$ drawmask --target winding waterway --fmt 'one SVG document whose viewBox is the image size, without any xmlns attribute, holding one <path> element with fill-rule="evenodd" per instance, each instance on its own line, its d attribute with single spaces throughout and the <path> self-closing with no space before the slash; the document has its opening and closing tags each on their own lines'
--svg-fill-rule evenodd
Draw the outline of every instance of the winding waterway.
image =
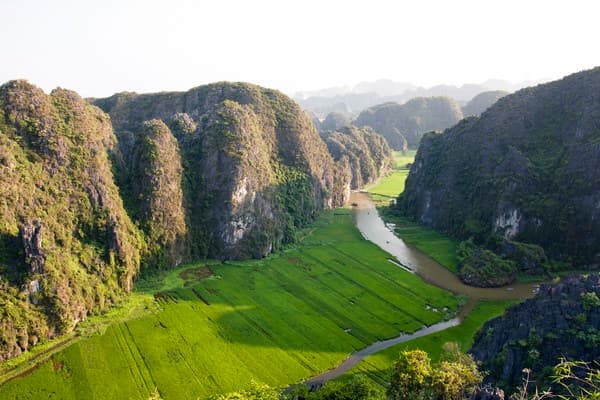
<svg viewBox="0 0 600 400">
<path fill-rule="evenodd" d="M 397 237 L 391 229 L 387 227 L 378 213 L 374 204 L 368 195 L 364 193 L 357 192 L 352 194 L 351 203 L 358 204 L 352 208 L 355 219 L 355 223 L 365 239 L 370 241 L 395 257 L 397 261 L 415 273 L 427 282 L 456 294 L 468 296 L 471 300 L 517 300 L 532 297 L 536 288 L 536 284 L 526 284 L 518 283 L 500 288 L 479 288 L 466 285 L 454 274 L 434 260 L 418 250 L 409 246 L 401 239 Z"/>
<path fill-rule="evenodd" d="M 455 275 L 428 256 L 416 249 L 409 246 L 401 239 L 397 237 L 391 229 L 386 226 L 369 196 L 365 193 L 355 192 L 351 198 L 355 223 L 365 239 L 369 240 L 396 258 L 397 264 L 421 277 L 424 281 L 449 291 L 455 294 L 468 296 L 469 300 L 456 318 L 429 326 L 410 334 L 403 334 L 391 339 L 376 342 L 352 354 L 337 367 L 322 374 L 309 379 L 304 383 L 311 387 L 317 387 L 331 379 L 337 378 L 349 370 L 367 356 L 397 344 L 405 342 L 459 325 L 464 317 L 468 314 L 479 300 L 520 300 L 532 297 L 536 291 L 537 285 L 532 283 L 528 284 L 519 283 L 500 288 L 479 288 L 466 285 L 459 280 Z"/>
</svg>

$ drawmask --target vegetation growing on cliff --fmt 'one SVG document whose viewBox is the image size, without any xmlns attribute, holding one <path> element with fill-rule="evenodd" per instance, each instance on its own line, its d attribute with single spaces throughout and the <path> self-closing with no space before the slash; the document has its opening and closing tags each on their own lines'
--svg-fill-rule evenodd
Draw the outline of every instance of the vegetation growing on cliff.
<svg viewBox="0 0 600 400">
<path fill-rule="evenodd" d="M 536 297 L 508 310 L 506 314 L 486 323 L 477 336 L 471 351 L 476 360 L 481 361 L 484 368 L 490 372 L 490 379 L 507 389 L 513 388 L 521 383 L 521 371 L 525 368 L 530 369 L 538 387 L 544 390 L 553 385 L 555 393 L 561 389 L 552 383 L 554 372 L 552 367 L 560 362 L 560 358 L 589 362 L 600 359 L 600 335 L 598 331 L 600 320 L 600 303 L 597 299 L 600 294 L 600 279 L 598 275 L 566 277 L 560 283 L 543 285 Z"/>
<path fill-rule="evenodd" d="M 526 89 L 502 98 L 478 118 L 467 118 L 442 134 L 427 134 L 423 139 L 407 181 L 405 191 L 398 200 L 398 208 L 406 215 L 462 240 L 472 238 L 476 244 L 494 251 L 497 234 L 508 240 L 540 246 L 546 254 L 538 256 L 541 261 L 546 258 L 574 267 L 597 266 L 600 247 L 600 196 L 598 174 L 600 170 L 598 114 L 595 110 L 600 106 L 596 94 L 600 85 L 600 67 L 568 76 L 562 80 Z M 533 271 L 526 263 L 518 262 L 518 271 Z M 561 266 L 552 262 L 550 268 Z"/>
<path fill-rule="evenodd" d="M 163 93 L 143 95 L 120 94 L 94 102 L 110 114 L 118 137 L 125 170 L 130 167 L 131 139 L 144 134 L 144 121 L 158 119 L 170 126 L 178 141 L 182 159 L 184 208 L 187 221 L 188 245 L 177 254 L 183 260 L 206 256 L 228 258 L 261 257 L 293 240 L 298 229 L 313 220 L 318 211 L 343 202 L 346 198 L 340 194 L 344 183 L 336 184 L 332 159 L 308 117 L 293 101 L 279 92 L 241 83 L 219 83 L 196 88 L 184 93 Z"/>
<path fill-rule="evenodd" d="M 125 212 L 113 179 L 108 153 L 116 145 L 108 117 L 98 109 L 88 104 L 75 93 L 58 88 L 49 95 L 25 81 L 12 81 L 0 86 L 0 287 L 0 360 L 16 356 L 42 340 L 70 331 L 76 323 L 91 314 L 105 310 L 132 289 L 132 281 L 140 266 L 140 252 L 144 247 L 142 237 Z"/>
<path fill-rule="evenodd" d="M 349 189 L 357 190 L 371 183 L 391 170 L 394 163 L 392 152 L 384 138 L 369 128 L 358 128 L 354 126 L 346 126 L 336 131 L 324 131 L 321 135 L 339 168 L 346 169 L 337 173 L 350 176 Z"/>
</svg>

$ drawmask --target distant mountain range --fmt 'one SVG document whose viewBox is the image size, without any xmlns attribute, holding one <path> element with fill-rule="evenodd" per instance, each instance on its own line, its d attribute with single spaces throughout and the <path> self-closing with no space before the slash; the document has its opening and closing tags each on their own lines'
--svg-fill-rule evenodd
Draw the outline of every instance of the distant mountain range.
<svg viewBox="0 0 600 400">
<path fill-rule="evenodd" d="M 396 102 L 401 104 L 415 97 L 435 97 L 444 96 L 453 98 L 463 105 L 480 93 L 493 90 L 509 92 L 513 92 L 525 87 L 534 85 L 541 82 L 527 81 L 513 83 L 502 80 L 492 79 L 476 84 L 465 84 L 461 86 L 447 85 L 438 85 L 427 88 L 421 87 L 405 82 L 397 82 L 385 79 L 381 79 L 376 81 L 362 82 L 353 87 L 345 86 L 327 88 L 319 90 L 297 92 L 293 97 L 304 109 L 314 112 L 318 117 L 323 118 L 332 111 L 349 113 L 354 115 L 358 115 L 363 110 L 374 105 L 389 102 Z"/>
</svg>

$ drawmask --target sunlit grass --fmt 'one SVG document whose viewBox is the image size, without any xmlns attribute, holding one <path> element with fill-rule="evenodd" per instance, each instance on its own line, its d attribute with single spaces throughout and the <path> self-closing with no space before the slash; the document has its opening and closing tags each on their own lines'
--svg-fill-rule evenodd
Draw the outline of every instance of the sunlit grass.
<svg viewBox="0 0 600 400">
<path fill-rule="evenodd" d="M 239 262 L 209 262 L 213 276 L 202 281 L 184 280 L 179 273 L 186 268 L 203 268 L 203 263 L 148 277 L 138 282 L 138 289 L 133 298 L 137 306 L 125 307 L 112 318 L 112 325 L 86 331 L 90 336 L 77 342 L 54 356 L 26 377 L 14 380 L 0 387 L 0 399 L 62 398 L 114 398 L 147 399 L 156 387 L 164 399 L 194 398 L 238 390 L 254 379 L 275 386 L 283 386 L 303 380 L 335 366 L 353 352 L 377 340 L 384 339 L 440 321 L 458 308 L 458 299 L 443 290 L 430 286 L 388 261 L 389 255 L 361 237 L 347 208 L 324 213 L 307 232 L 300 245 L 262 260 Z M 449 314 L 437 313 L 426 307 L 449 308 Z M 143 316 L 133 319 L 128 318 L 138 312 Z"/>
<path fill-rule="evenodd" d="M 511 301 L 483 301 L 478 303 L 461 324 L 452 328 L 404 343 L 399 344 L 367 357 L 346 374 L 338 379 L 345 379 L 352 374 L 363 374 L 378 383 L 385 386 L 389 380 L 389 370 L 391 366 L 397 359 L 400 352 L 406 350 L 421 349 L 428 353 L 434 362 L 438 361 L 445 342 L 457 342 L 462 351 L 466 351 L 472 346 L 475 335 L 486 321 L 500 315 L 511 305 L 516 303 Z"/>
<path fill-rule="evenodd" d="M 394 154 L 395 166 L 393 171 L 388 175 L 379 179 L 375 184 L 368 186 L 365 190 L 370 193 L 372 199 L 377 203 L 386 205 L 389 204 L 390 200 L 394 200 L 398 195 L 404 191 L 405 185 L 405 181 L 409 172 L 407 166 L 413 162 L 416 151 L 414 150 L 409 150 L 405 153 L 397 151 Z"/>
</svg>

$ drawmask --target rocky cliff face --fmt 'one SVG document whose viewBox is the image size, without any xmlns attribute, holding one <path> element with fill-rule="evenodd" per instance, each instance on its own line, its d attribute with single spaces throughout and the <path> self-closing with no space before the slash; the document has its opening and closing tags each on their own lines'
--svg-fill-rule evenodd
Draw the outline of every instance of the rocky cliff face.
<svg viewBox="0 0 600 400">
<path fill-rule="evenodd" d="M 532 369 L 534 379 L 539 388 L 546 388 L 554 365 L 558 364 L 560 356 L 573 360 L 592 361 L 600 359 L 600 299 L 600 278 L 596 275 L 564 278 L 560 283 L 542 286 L 535 298 L 509 309 L 504 315 L 486 323 L 476 337 L 475 343 L 470 351 L 475 359 L 482 362 L 483 369 L 490 372 L 489 380 L 511 389 L 521 384 L 522 370 L 526 368 Z"/>
<path fill-rule="evenodd" d="M 182 180 L 182 166 L 178 143 L 168 127 L 161 120 L 152 120 L 145 123 L 141 132 L 137 136 L 130 156 L 128 174 L 124 178 L 123 192 L 124 198 L 129 200 L 128 207 L 131 211 L 131 216 L 147 234 L 146 241 L 150 247 L 143 263 L 147 266 L 152 265 L 160 267 L 177 265 L 188 258 L 189 243 L 187 243 L 188 231 L 183 201 Z"/>
<path fill-rule="evenodd" d="M 357 186 L 384 172 L 391 160 L 390 151 L 379 135 L 361 131 L 353 134 L 357 161 L 350 167 L 350 156 L 336 164 L 309 118 L 295 103 L 281 93 L 247 84 L 221 83 L 200 87 L 185 93 L 163 93 L 148 95 L 125 93 L 93 101 L 110 113 L 111 117 L 68 90 L 56 89 L 49 95 L 25 81 L 16 81 L 0 86 L 0 360 L 15 357 L 39 341 L 70 330 L 89 315 L 107 309 L 132 289 L 133 282 L 142 262 L 145 268 L 168 268 L 188 260 L 209 257 L 234 258 L 261 257 L 295 238 L 296 230 L 311 221 L 319 210 L 343 204 L 347 199 L 352 178 Z"/>
<path fill-rule="evenodd" d="M 522 90 L 502 98 L 479 117 L 468 118 L 441 134 L 427 134 L 423 139 L 406 183 L 406 189 L 397 204 L 402 211 L 435 228 L 461 238 L 473 237 L 483 243 L 496 234 L 508 239 L 541 245 L 550 259 L 559 259 L 578 266 L 588 266 L 600 263 L 600 88 L 600 68 L 574 74 L 558 81 Z"/>
<path fill-rule="evenodd" d="M 177 256 L 185 260 L 187 253 L 193 257 L 230 257 L 264 256 L 283 243 L 293 240 L 296 228 L 310 221 L 317 211 L 334 205 L 344 197 L 336 195 L 333 160 L 308 117 L 293 101 L 278 92 L 247 84 L 219 83 L 196 88 L 184 93 L 163 93 L 144 95 L 125 93 L 94 101 L 97 105 L 109 113 L 119 141 L 119 158 L 123 159 L 124 176 L 130 174 L 134 166 L 130 161 L 140 136 L 144 134 L 146 120 L 160 120 L 169 127 L 177 139 L 183 166 L 183 180 L 181 188 L 188 227 L 186 245 Z"/>
<path fill-rule="evenodd" d="M 354 126 L 346 126 L 336 131 L 328 131 L 321 134 L 338 167 L 338 174 L 345 177 L 350 177 L 341 180 L 348 182 L 345 191 L 346 195 L 345 200 L 349 197 L 349 191 L 358 189 L 373 182 L 379 177 L 390 171 L 394 163 L 392 151 L 383 137 L 369 128 L 358 128 Z"/>
<path fill-rule="evenodd" d="M 369 126 L 383 135 L 394 150 L 406 150 L 405 142 L 409 148 L 417 148 L 423 134 L 428 131 L 445 129 L 457 123 L 463 116 L 460 106 L 455 100 L 447 97 L 422 97 L 412 99 L 401 105 L 397 103 L 386 103 L 374 106 L 362 112 L 355 121 L 356 126 Z"/>
<path fill-rule="evenodd" d="M 483 92 L 479 94 L 469 101 L 462 109 L 463 113 L 465 117 L 470 116 L 478 116 L 491 106 L 497 101 L 501 98 L 509 94 L 509 92 L 499 90 L 497 91 L 489 91 Z"/>
<path fill-rule="evenodd" d="M 49 95 L 25 81 L 12 81 L 0 86 L 0 355 L 0 360 L 16 356 L 38 341 L 72 329 L 75 324 L 90 314 L 107 308 L 132 287 L 132 279 L 139 269 L 140 253 L 143 247 L 141 236 L 126 213 L 113 178 L 108 154 L 116 143 L 108 117 L 96 107 L 90 105 L 73 92 L 58 88 Z"/>
</svg>

